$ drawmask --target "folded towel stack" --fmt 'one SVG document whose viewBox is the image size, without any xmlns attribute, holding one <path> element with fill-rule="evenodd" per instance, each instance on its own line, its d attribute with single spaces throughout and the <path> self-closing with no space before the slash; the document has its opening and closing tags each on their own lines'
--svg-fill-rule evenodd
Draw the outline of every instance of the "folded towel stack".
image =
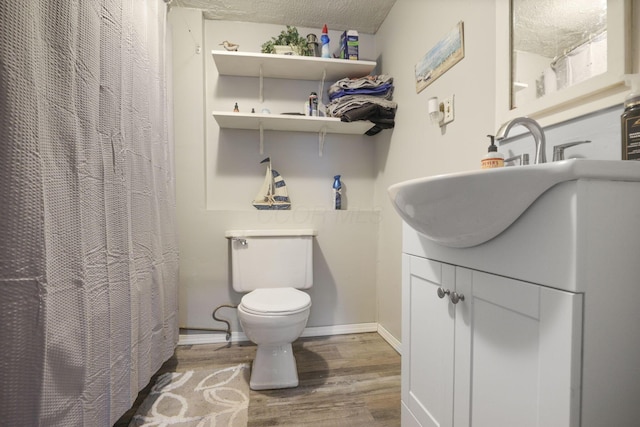
<svg viewBox="0 0 640 427">
<path fill-rule="evenodd" d="M 352 79 L 346 78 L 338 81 L 331 86 L 328 91 L 330 102 L 327 106 L 327 115 L 339 118 L 343 121 L 349 122 L 359 120 L 368 120 L 374 123 L 373 127 L 366 132 L 367 135 L 374 135 L 384 129 L 393 128 L 397 103 L 392 101 L 393 89 L 393 78 L 387 75 L 379 75 Z"/>
</svg>

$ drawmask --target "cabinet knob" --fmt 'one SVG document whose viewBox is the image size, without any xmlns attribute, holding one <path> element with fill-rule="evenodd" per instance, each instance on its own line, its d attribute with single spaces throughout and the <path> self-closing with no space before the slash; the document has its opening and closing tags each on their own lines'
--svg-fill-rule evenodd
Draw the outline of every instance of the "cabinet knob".
<svg viewBox="0 0 640 427">
<path fill-rule="evenodd" d="M 450 294 L 450 290 L 439 287 L 437 290 L 437 294 L 440 299 L 444 298 L 445 296 Z"/>
<path fill-rule="evenodd" d="M 459 294 L 455 291 L 450 294 L 451 303 L 456 304 L 461 301 L 464 301 L 464 295 L 461 293 Z"/>
</svg>

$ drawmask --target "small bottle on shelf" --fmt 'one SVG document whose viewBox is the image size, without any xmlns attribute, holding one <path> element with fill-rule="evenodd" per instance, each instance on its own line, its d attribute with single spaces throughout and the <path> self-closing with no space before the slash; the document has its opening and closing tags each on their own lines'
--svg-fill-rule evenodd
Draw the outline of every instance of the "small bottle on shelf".
<svg viewBox="0 0 640 427">
<path fill-rule="evenodd" d="M 328 29 L 326 23 L 323 27 L 321 37 L 321 57 L 324 58 L 331 58 L 330 49 L 329 43 L 330 41 L 328 34 Z"/>
<path fill-rule="evenodd" d="M 340 180 L 341 175 L 334 176 L 333 189 L 333 198 L 332 209 L 337 210 L 342 210 L 342 194 L 341 192 L 342 188 L 342 184 Z"/>
</svg>

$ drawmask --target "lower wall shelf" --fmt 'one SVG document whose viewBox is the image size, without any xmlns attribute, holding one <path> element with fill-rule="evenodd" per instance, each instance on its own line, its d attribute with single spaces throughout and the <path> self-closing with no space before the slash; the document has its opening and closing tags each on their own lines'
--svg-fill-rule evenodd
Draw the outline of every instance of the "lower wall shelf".
<svg viewBox="0 0 640 427">
<path fill-rule="evenodd" d="M 218 112 L 214 111 L 213 115 L 220 128 L 235 129 L 258 130 L 287 131 L 310 132 L 320 132 L 340 134 L 363 134 L 375 125 L 368 121 L 342 122 L 339 118 L 327 117 L 317 117 L 290 115 L 267 114 L 249 113 L 251 114 L 228 112 Z"/>
<path fill-rule="evenodd" d="M 361 135 L 375 125 L 368 121 L 343 122 L 339 119 L 331 117 L 317 117 L 293 115 L 287 115 L 228 112 L 214 112 L 213 115 L 220 128 L 232 129 L 255 130 L 260 130 L 260 154 L 264 154 L 264 139 L 263 134 L 264 130 L 273 131 L 289 131 L 319 133 L 319 156 L 323 156 L 324 138 L 326 134 L 342 134 Z"/>
</svg>

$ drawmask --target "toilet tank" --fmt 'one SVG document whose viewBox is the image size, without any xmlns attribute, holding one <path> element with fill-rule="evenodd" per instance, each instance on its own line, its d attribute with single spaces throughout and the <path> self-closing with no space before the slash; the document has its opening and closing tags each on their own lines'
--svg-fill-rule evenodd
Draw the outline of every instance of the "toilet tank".
<svg viewBox="0 0 640 427">
<path fill-rule="evenodd" d="M 313 237 L 318 233 L 312 229 L 286 229 L 284 230 L 230 230 L 225 233 L 230 242 L 231 278 L 233 289 L 238 292 L 247 292 L 261 288 L 273 288 L 290 287 L 300 289 L 306 289 L 312 286 L 313 274 L 312 255 Z"/>
</svg>

